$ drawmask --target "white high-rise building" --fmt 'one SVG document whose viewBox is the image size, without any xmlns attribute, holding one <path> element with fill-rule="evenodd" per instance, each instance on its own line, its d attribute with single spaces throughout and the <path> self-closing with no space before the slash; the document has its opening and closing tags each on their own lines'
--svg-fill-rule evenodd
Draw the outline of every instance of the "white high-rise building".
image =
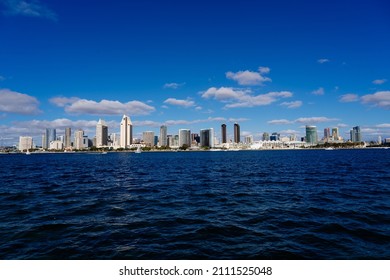
<svg viewBox="0 0 390 280">
<path fill-rule="evenodd" d="M 123 148 L 129 148 L 132 143 L 132 124 L 131 120 L 128 116 L 124 115 L 123 114 L 122 120 L 120 126 L 120 147 Z"/>
<path fill-rule="evenodd" d="M 75 139 L 74 140 L 74 148 L 78 150 L 84 149 L 85 148 L 84 141 L 84 131 L 82 130 L 77 130 L 74 134 Z"/>
<path fill-rule="evenodd" d="M 28 150 L 33 148 L 33 141 L 32 137 L 20 136 L 19 141 L 19 150 L 23 152 L 24 151 L 28 151 Z"/>
<path fill-rule="evenodd" d="M 180 129 L 179 132 L 179 147 L 183 147 L 181 146 L 186 145 L 187 147 L 191 147 L 191 131 L 188 129 Z"/>
<path fill-rule="evenodd" d="M 108 128 L 104 120 L 100 119 L 99 120 L 98 124 L 97 122 L 96 131 L 96 147 L 100 147 L 107 146 L 108 144 Z"/>
</svg>

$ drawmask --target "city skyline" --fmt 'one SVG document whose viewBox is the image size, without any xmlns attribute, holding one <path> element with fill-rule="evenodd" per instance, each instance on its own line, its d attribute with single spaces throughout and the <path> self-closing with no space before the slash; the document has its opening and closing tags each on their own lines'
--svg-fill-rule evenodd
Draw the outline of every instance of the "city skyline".
<svg viewBox="0 0 390 280">
<path fill-rule="evenodd" d="M 168 134 L 177 134 L 180 128 L 198 132 L 205 128 L 214 128 L 214 133 L 221 139 L 221 123 L 227 124 L 227 139 L 234 139 L 233 124 L 239 122 L 241 138 L 252 134 L 255 140 L 260 140 L 264 132 L 305 137 L 307 124 L 316 126 L 321 139 L 323 129 L 337 127 L 341 137 L 348 140 L 352 127 L 360 126 L 364 141 L 390 138 L 390 52 L 390 5 L 382 1 L 353 1 L 314 3 L 310 1 L 278 1 L 274 3 L 244 0 L 238 5 L 229 1 L 222 4 L 200 1 L 183 3 L 150 1 L 139 3 L 116 1 L 108 5 L 97 2 L 93 6 L 73 1 L 24 1 L 26 9 L 22 9 L 19 1 L 0 0 L 0 34 L 3 42 L 0 46 L 0 137 L 3 145 L 12 145 L 18 142 L 20 136 L 32 136 L 35 143 L 40 143 L 46 129 L 57 129 L 57 134 L 65 135 L 65 128 L 72 128 L 72 134 L 81 128 L 88 135 L 94 137 L 99 119 L 105 120 L 110 133 L 119 133 L 121 116 L 130 116 L 133 128 L 132 138 L 142 138 L 142 132 L 151 131 L 158 136 L 162 125 L 168 126 Z"/>
</svg>

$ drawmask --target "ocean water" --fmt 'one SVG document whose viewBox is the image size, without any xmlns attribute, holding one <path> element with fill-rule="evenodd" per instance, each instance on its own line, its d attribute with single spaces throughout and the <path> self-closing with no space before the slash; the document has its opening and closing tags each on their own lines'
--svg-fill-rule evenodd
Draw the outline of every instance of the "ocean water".
<svg viewBox="0 0 390 280">
<path fill-rule="evenodd" d="M 155 152 L 151 153 L 65 154 L 0 155 L 0 259 L 390 259 L 390 150 L 366 149 L 362 150 L 316 150 L 213 152 Z"/>
</svg>

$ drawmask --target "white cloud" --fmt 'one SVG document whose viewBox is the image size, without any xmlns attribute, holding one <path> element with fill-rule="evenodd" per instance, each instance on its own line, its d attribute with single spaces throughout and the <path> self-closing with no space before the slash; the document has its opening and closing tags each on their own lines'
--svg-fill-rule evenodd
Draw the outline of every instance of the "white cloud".
<svg viewBox="0 0 390 280">
<path fill-rule="evenodd" d="M 285 130 L 279 131 L 280 134 L 300 134 L 300 131 L 292 130 L 293 129 L 289 129 Z"/>
<path fill-rule="evenodd" d="M 196 108 L 195 106 L 195 110 L 199 111 L 203 109 L 201 106 L 197 106 Z"/>
<path fill-rule="evenodd" d="M 168 120 L 164 122 L 164 124 L 169 126 L 178 125 L 188 125 L 201 123 L 216 122 L 222 122 L 226 121 L 226 118 L 220 117 L 210 117 L 206 119 L 187 120 Z"/>
<path fill-rule="evenodd" d="M 365 95 L 361 97 L 362 103 L 367 104 L 372 104 L 375 106 L 380 107 L 386 109 L 390 109 L 390 91 L 379 91 L 381 92 L 377 92 L 374 94 Z"/>
<path fill-rule="evenodd" d="M 324 88 L 321 87 L 319 88 L 318 89 L 311 92 L 312 94 L 317 95 L 324 95 L 325 91 L 324 92 Z"/>
<path fill-rule="evenodd" d="M 249 90 L 235 89 L 227 87 L 222 87 L 218 89 L 214 87 L 212 87 L 202 94 L 202 98 L 213 98 L 220 101 L 228 103 L 224 108 L 229 108 L 250 107 L 268 105 L 275 102 L 281 98 L 287 98 L 292 96 L 293 94 L 287 91 L 275 92 L 270 92 L 266 94 L 255 95 L 251 95 L 252 92 Z"/>
<path fill-rule="evenodd" d="M 388 80 L 386 79 L 377 79 L 371 82 L 374 83 L 372 84 L 379 85 L 383 84 Z"/>
<path fill-rule="evenodd" d="M 250 120 L 246 118 L 229 118 L 228 121 L 233 123 L 244 122 Z"/>
<path fill-rule="evenodd" d="M 59 107 L 64 107 L 68 105 L 70 105 L 74 103 L 79 100 L 81 99 L 77 97 L 66 98 L 68 97 L 55 97 L 48 100 L 55 105 Z"/>
<path fill-rule="evenodd" d="M 294 122 L 284 119 L 279 119 L 277 120 L 272 120 L 267 122 L 268 124 L 275 125 L 284 125 L 293 123 Z"/>
<path fill-rule="evenodd" d="M 358 101 L 359 100 L 359 96 L 355 94 L 347 94 L 340 96 L 340 97 L 339 101 L 345 103 Z"/>
<path fill-rule="evenodd" d="M 11 113 L 21 114 L 26 115 L 34 115 L 42 112 L 38 109 L 39 101 L 35 97 L 25 94 L 17 92 L 12 91 L 8 89 L 0 89 L 0 112 Z"/>
<path fill-rule="evenodd" d="M 318 59 L 317 62 L 321 64 L 325 63 L 330 61 L 330 60 L 326 58 L 321 58 L 323 59 Z"/>
<path fill-rule="evenodd" d="M 390 128 L 390 123 L 382 123 L 384 124 L 379 124 L 374 127 L 383 128 Z"/>
<path fill-rule="evenodd" d="M 56 21 L 58 16 L 51 10 L 37 0 L 4 0 L 3 2 L 7 10 L 3 13 L 11 15 L 18 15 L 36 17 L 40 17 L 50 19 Z"/>
<path fill-rule="evenodd" d="M 303 101 L 293 101 L 289 102 L 284 102 L 279 105 L 286 106 L 288 108 L 296 108 L 301 107 L 303 103 L 301 102 Z"/>
<path fill-rule="evenodd" d="M 157 127 L 161 126 L 161 123 L 153 121 L 147 120 L 143 121 L 134 121 L 132 122 L 134 126 L 142 127 L 145 126 L 153 127 Z"/>
<path fill-rule="evenodd" d="M 260 74 L 268 74 L 270 72 L 270 68 L 268 67 L 259 67 L 258 71 L 259 71 Z"/>
<path fill-rule="evenodd" d="M 235 81 L 240 85 L 248 86 L 253 85 L 260 85 L 264 83 L 265 82 L 270 82 L 271 80 L 270 78 L 262 76 L 262 74 L 263 74 L 269 73 L 270 69 L 267 67 L 260 67 L 259 69 L 260 73 L 258 72 L 253 72 L 248 70 L 235 72 L 235 73 L 230 71 L 226 73 L 226 77 Z"/>
<path fill-rule="evenodd" d="M 345 127 L 349 127 L 349 125 L 342 123 L 340 123 L 335 126 L 337 127 L 343 127 L 344 128 Z"/>
<path fill-rule="evenodd" d="M 169 98 L 165 100 L 164 103 L 167 104 L 178 106 L 184 107 L 186 108 L 195 106 L 195 102 L 189 99 L 185 100 L 182 100 L 173 98 Z"/>
<path fill-rule="evenodd" d="M 235 99 L 239 100 L 240 99 L 244 96 L 251 92 L 249 91 L 251 90 L 246 90 L 234 89 L 230 87 L 221 87 L 218 89 L 214 87 L 212 87 L 202 94 L 203 99 L 204 98 L 213 98 L 220 101 L 225 101 Z"/>
<path fill-rule="evenodd" d="M 299 123 L 306 124 L 310 124 L 326 122 L 330 122 L 338 120 L 338 119 L 333 118 L 321 117 L 308 117 L 310 118 L 305 117 L 303 118 L 299 118 L 294 121 L 294 122 Z"/>
<path fill-rule="evenodd" d="M 178 89 L 178 88 L 183 86 L 186 84 L 184 83 L 168 83 L 164 84 L 163 88 Z"/>
<path fill-rule="evenodd" d="M 303 124 L 312 124 L 326 122 L 331 122 L 337 120 L 339 120 L 334 118 L 320 117 L 303 117 L 292 121 L 291 120 L 283 119 L 272 120 L 267 122 L 268 124 L 275 125 L 284 125 L 296 123 Z"/>
<path fill-rule="evenodd" d="M 139 101 L 131 101 L 126 103 L 122 103 L 118 101 L 104 100 L 97 102 L 92 100 L 80 99 L 76 100 L 75 98 L 75 102 L 65 105 L 65 110 L 67 113 L 76 114 L 104 115 L 119 115 L 126 114 L 134 116 L 137 115 L 147 115 L 156 110 L 155 108 L 144 103 Z M 63 105 L 63 103 L 59 102 L 57 103 Z"/>
</svg>

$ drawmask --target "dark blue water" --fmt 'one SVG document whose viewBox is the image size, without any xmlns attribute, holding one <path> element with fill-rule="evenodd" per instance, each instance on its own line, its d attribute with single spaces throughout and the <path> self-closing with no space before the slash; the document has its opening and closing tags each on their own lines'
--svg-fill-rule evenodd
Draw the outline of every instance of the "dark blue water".
<svg viewBox="0 0 390 280">
<path fill-rule="evenodd" d="M 367 150 L 312 150 L 290 151 L 220 152 L 135 153 L 81 154 L 0 155 L 0 259 L 390 259 L 390 150 Z"/>
</svg>

